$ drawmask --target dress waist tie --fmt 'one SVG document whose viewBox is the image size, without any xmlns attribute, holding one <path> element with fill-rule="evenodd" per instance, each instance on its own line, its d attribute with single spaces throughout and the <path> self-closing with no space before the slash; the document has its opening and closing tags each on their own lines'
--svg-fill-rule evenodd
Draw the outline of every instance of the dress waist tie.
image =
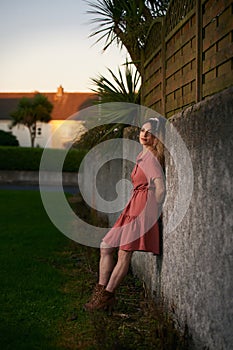
<svg viewBox="0 0 233 350">
<path fill-rule="evenodd" d="M 156 188 L 151 186 L 149 187 L 145 187 L 137 188 L 133 189 L 133 192 L 140 192 L 149 190 L 154 191 L 155 189 Z"/>
</svg>

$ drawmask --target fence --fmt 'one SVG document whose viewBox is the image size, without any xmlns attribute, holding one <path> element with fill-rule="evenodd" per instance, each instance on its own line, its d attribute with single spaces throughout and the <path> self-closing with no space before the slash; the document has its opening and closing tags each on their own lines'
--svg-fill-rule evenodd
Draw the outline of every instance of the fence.
<svg viewBox="0 0 233 350">
<path fill-rule="evenodd" d="M 233 84 L 233 0 L 172 0 L 165 18 L 161 20 L 156 20 L 149 33 L 143 56 L 144 67 L 142 96 L 143 104 L 154 109 L 163 115 L 169 117 L 184 108 L 194 104 L 209 96 L 230 86 Z"/>
</svg>

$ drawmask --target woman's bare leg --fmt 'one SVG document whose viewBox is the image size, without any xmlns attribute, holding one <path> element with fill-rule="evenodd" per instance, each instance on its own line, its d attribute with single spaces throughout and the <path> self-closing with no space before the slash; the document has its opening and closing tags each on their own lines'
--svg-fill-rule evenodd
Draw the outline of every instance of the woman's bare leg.
<svg viewBox="0 0 233 350">
<path fill-rule="evenodd" d="M 101 244 L 100 250 L 101 256 L 100 255 L 99 270 L 99 284 L 105 286 L 108 284 L 110 276 L 114 268 L 115 264 L 114 257 L 114 253 L 115 249 L 113 248 L 108 247 L 103 241 Z"/>
<path fill-rule="evenodd" d="M 100 272 L 99 270 L 99 287 L 95 292 L 90 302 L 84 305 L 85 310 L 89 311 L 98 310 L 106 308 L 111 308 L 115 302 L 114 292 L 121 282 L 127 273 L 131 259 L 132 253 L 127 251 L 121 250 L 118 251 L 118 258 L 117 263 L 115 266 L 114 258 L 113 254 L 115 249 L 109 247 L 103 242 L 101 245 Z M 103 286 L 106 286 L 105 290 Z"/>
<path fill-rule="evenodd" d="M 118 254 L 118 260 L 112 272 L 109 280 L 106 286 L 106 290 L 109 292 L 114 292 L 115 290 L 119 285 L 122 281 L 126 275 L 128 271 L 132 255 L 132 252 L 119 249 Z"/>
</svg>

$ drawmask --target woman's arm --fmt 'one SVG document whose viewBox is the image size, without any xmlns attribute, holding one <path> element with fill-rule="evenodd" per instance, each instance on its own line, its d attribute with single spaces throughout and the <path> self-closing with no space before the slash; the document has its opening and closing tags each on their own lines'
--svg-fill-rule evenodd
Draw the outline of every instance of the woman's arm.
<svg viewBox="0 0 233 350">
<path fill-rule="evenodd" d="M 152 181 L 155 187 L 155 193 L 156 201 L 158 204 L 162 204 L 164 200 L 165 196 L 165 191 L 166 193 L 165 187 L 165 183 L 163 178 L 156 178 L 152 180 Z"/>
</svg>

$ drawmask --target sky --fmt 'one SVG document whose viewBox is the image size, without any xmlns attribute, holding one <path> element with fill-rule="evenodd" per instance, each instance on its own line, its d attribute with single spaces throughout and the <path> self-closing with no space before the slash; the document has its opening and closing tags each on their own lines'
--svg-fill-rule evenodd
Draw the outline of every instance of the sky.
<svg viewBox="0 0 233 350">
<path fill-rule="evenodd" d="M 62 85 L 65 91 L 70 92 L 74 91 L 79 92 L 90 91 L 94 87 L 90 78 L 95 78 L 100 74 L 109 77 L 107 68 L 111 69 L 116 73 L 119 66 L 125 62 L 126 56 L 126 51 L 122 51 L 116 46 L 110 48 L 103 54 L 104 41 L 94 46 L 96 38 L 89 38 L 95 27 L 91 23 L 92 16 L 87 14 L 88 6 L 83 0 L 0 0 L 0 92 L 30 92 L 34 91 L 45 92 L 55 92 L 58 86 Z"/>
</svg>

